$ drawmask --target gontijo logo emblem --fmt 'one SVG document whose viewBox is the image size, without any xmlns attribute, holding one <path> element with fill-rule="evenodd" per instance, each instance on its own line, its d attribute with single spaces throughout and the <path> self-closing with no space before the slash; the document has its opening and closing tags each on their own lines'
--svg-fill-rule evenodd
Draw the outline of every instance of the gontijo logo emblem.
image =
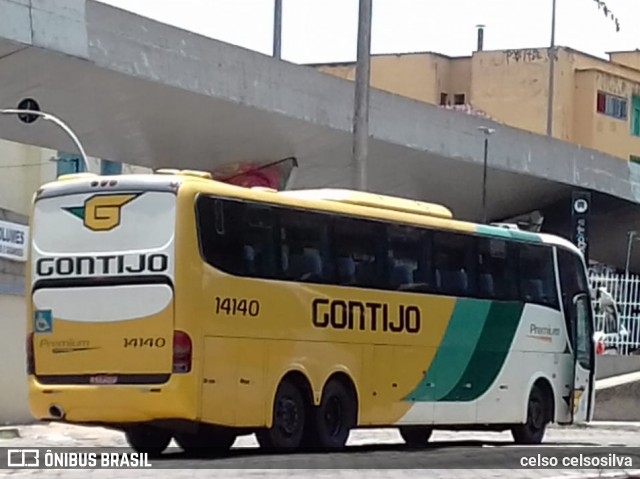
<svg viewBox="0 0 640 479">
<path fill-rule="evenodd" d="M 95 195 L 85 200 L 84 205 L 76 207 L 64 207 L 65 210 L 78 218 L 82 219 L 85 227 L 93 231 L 109 231 L 120 225 L 121 221 L 121 211 L 124 206 L 128 204 L 142 194 L 138 194 L 100 195 Z"/>
</svg>

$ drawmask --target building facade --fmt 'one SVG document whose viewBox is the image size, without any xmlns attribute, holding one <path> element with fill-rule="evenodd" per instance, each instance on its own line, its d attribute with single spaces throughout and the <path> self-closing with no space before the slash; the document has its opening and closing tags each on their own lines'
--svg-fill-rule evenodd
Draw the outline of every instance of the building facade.
<svg viewBox="0 0 640 479">
<path fill-rule="evenodd" d="M 0 349 L 4 358 L 12 358 L 5 363 L 0 381 L 0 425 L 31 422 L 27 399 L 25 341 L 26 335 L 25 278 L 29 236 L 28 223 L 32 198 L 39 186 L 63 174 L 83 171 L 83 165 L 78 156 L 11 142 L 0 140 L 0 206 L 0 320 L 2 327 L 0 338 Z M 144 172 L 148 169 L 125 164 L 90 158 L 90 172 L 109 174 Z"/>
<path fill-rule="evenodd" d="M 450 57 L 431 52 L 393 55 L 373 55 L 371 63 L 371 85 L 376 88 L 434 105 L 465 110 L 486 116 L 507 125 L 541 134 L 546 134 L 549 97 L 550 56 L 548 48 L 492 51 L 477 51 L 467 57 Z M 611 52 L 607 61 L 569 48 L 556 48 L 553 96 L 552 132 L 555 138 L 600 151 L 627 161 L 640 162 L 640 51 Z M 355 63 L 313 65 L 323 72 L 350 80 L 355 79 Z"/>
</svg>

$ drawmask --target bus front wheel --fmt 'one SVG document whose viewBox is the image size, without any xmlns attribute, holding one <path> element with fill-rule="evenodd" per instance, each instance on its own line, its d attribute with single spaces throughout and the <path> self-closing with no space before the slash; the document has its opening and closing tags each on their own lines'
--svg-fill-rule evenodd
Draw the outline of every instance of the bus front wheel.
<svg viewBox="0 0 640 479">
<path fill-rule="evenodd" d="M 167 430 L 147 425 L 138 425 L 128 428 L 125 432 L 125 436 L 128 443 L 136 452 L 149 454 L 149 456 L 159 456 L 168 446 L 172 438 L 172 434 Z"/>
<path fill-rule="evenodd" d="M 549 408 L 551 407 L 543 390 L 539 386 L 534 386 L 529 397 L 527 411 L 527 418 L 525 423 L 514 426 L 511 431 L 515 442 L 519 444 L 537 444 L 541 443 L 544 437 L 547 425 L 550 420 Z"/>
<path fill-rule="evenodd" d="M 291 381 L 286 379 L 282 381 L 277 390 L 274 402 L 272 425 L 270 428 L 260 430 L 256 432 L 256 437 L 261 448 L 272 450 L 293 450 L 298 449 L 301 445 L 305 428 L 305 419 L 307 416 L 307 406 L 302 393 L 298 387 Z"/>
</svg>

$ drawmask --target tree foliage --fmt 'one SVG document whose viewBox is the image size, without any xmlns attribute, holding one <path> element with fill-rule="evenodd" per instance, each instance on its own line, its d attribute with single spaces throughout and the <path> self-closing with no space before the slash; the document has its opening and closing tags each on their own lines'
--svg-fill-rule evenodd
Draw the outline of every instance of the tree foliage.
<svg viewBox="0 0 640 479">
<path fill-rule="evenodd" d="M 602 0 L 592 0 L 597 4 L 599 9 L 603 11 L 604 15 L 614 23 L 616 28 L 616 32 L 620 32 L 620 23 L 618 17 L 613 14 L 613 13 L 606 3 Z"/>
</svg>

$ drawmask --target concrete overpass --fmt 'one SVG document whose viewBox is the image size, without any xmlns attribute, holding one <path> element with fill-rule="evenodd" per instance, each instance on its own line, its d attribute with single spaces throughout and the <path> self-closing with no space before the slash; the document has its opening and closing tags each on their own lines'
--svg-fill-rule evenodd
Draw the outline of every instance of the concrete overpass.
<svg viewBox="0 0 640 479">
<path fill-rule="evenodd" d="M 0 107 L 14 107 L 22 97 L 35 97 L 44 109 L 63 117 L 76 131 L 92 156 L 153 167 L 174 166 L 209 170 L 223 163 L 247 160 L 272 160 L 296 155 L 300 166 L 293 187 L 349 186 L 353 83 L 319 73 L 310 67 L 291 64 L 146 19 L 91 0 L 0 0 Z M 379 91 L 371 91 L 369 190 L 447 204 L 459 218 L 481 220 L 481 201 L 483 138 L 477 127 L 484 124 L 497 130 L 490 141 L 488 199 L 491 220 L 499 220 L 541 208 L 549 219 L 544 229 L 558 232 L 568 218 L 571 189 L 587 189 L 596 192 L 591 234 L 591 253 L 594 258 L 623 267 L 626 248 L 626 230 L 637 224 L 640 196 L 640 176 L 625 161 L 456 112 L 451 112 Z M 69 140 L 53 126 L 40 122 L 27 128 L 10 117 L 0 118 L 0 138 L 62 150 L 73 150 Z M 633 264 L 640 271 L 640 253 Z"/>
</svg>

